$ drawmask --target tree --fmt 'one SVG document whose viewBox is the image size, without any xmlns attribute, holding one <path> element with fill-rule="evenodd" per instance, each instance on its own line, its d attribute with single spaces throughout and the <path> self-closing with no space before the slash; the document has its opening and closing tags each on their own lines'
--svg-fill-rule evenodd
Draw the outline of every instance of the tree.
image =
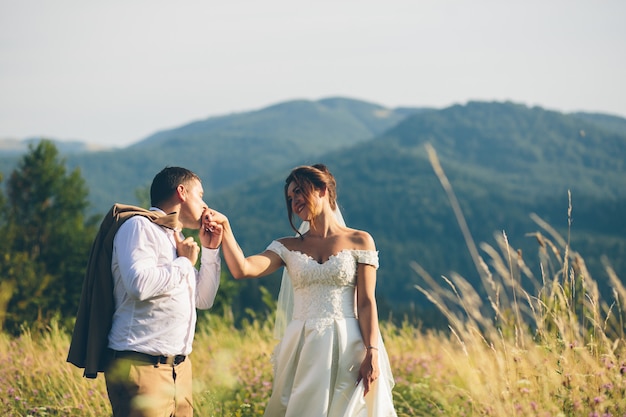
<svg viewBox="0 0 626 417">
<path fill-rule="evenodd" d="M 11 251 L 12 245 L 12 237 L 9 233 L 6 198 L 0 187 L 0 229 L 3 233 L 3 239 L 0 239 L 0 329 L 3 329 L 7 314 L 7 306 L 12 297 L 15 286 L 15 280 L 10 279 L 10 275 L 23 275 L 23 273 L 16 274 L 15 267 L 15 254 Z M 30 263 L 22 261 L 16 264 L 25 265 L 30 265 Z M 3 180 L 3 176 L 0 172 L 0 184 Z"/>
<path fill-rule="evenodd" d="M 55 316 L 67 319 L 74 317 L 80 296 L 85 268 L 92 240 L 95 234 L 95 225 L 93 221 L 85 222 L 85 211 L 88 206 L 88 190 L 78 168 L 67 174 L 64 160 L 60 159 L 58 151 L 52 142 L 43 140 L 36 146 L 30 145 L 29 150 L 12 173 L 7 184 L 7 196 L 2 207 L 2 220 L 0 227 L 5 239 L 2 245 L 4 255 L 0 261 L 0 313 L 3 299 L 7 300 L 4 321 L 5 330 L 16 333 L 22 324 L 46 324 Z"/>
</svg>

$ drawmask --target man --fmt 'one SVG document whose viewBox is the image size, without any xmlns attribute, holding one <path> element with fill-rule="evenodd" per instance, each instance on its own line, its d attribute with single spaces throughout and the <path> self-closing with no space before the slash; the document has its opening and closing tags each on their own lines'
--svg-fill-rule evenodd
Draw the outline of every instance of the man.
<svg viewBox="0 0 626 417">
<path fill-rule="evenodd" d="M 181 227 L 199 230 L 199 238 L 203 247 L 200 271 L 194 269 L 201 250 L 192 237 L 184 238 L 179 228 L 173 229 L 162 226 L 148 216 L 134 215 L 125 220 L 114 235 L 111 258 L 114 304 L 111 329 L 108 335 L 108 347 L 113 353 L 113 359 L 105 371 L 106 385 L 114 417 L 192 416 L 192 367 L 188 356 L 191 352 L 196 322 L 196 308 L 207 309 L 212 306 L 219 286 L 220 270 L 219 246 L 222 238 L 222 230 L 218 227 L 201 226 L 202 220 L 210 218 L 210 211 L 204 201 L 201 181 L 192 171 L 178 167 L 167 167 L 156 175 L 151 186 L 151 211 L 163 216 L 176 212 Z"/>
</svg>

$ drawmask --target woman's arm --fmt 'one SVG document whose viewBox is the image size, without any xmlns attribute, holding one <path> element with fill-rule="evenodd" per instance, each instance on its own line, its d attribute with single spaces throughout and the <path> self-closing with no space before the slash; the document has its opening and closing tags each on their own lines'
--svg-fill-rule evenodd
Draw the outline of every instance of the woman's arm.
<svg viewBox="0 0 626 417">
<path fill-rule="evenodd" d="M 379 333 L 377 306 L 375 298 L 376 269 L 373 265 L 359 264 L 357 268 L 357 309 L 359 325 L 366 350 L 366 356 L 362 362 L 358 382 L 363 379 L 365 391 L 365 395 L 369 392 L 370 386 L 378 377 L 380 372 L 378 363 Z"/>
<path fill-rule="evenodd" d="M 363 380 L 365 395 L 369 392 L 371 384 L 378 378 L 380 372 L 378 359 L 379 337 L 379 329 L 377 305 L 375 296 L 376 278 L 377 267 L 369 264 L 359 263 L 357 266 L 357 292 L 356 296 L 358 320 L 364 345 L 366 350 L 366 355 L 361 364 L 358 382 Z M 361 231 L 357 231 L 355 235 L 355 246 L 359 247 L 365 250 L 372 251 L 376 250 L 375 244 L 373 238 L 367 232 Z"/>
<path fill-rule="evenodd" d="M 212 210 L 214 214 L 206 213 L 203 219 L 203 227 L 210 228 L 220 225 L 223 231 L 222 240 L 222 248 L 225 260 L 231 273 L 235 279 L 250 278 L 258 278 L 270 274 L 275 271 L 283 265 L 282 259 L 275 253 L 267 250 L 261 253 L 247 257 L 245 255 L 237 242 L 227 217 L 220 213 Z"/>
</svg>

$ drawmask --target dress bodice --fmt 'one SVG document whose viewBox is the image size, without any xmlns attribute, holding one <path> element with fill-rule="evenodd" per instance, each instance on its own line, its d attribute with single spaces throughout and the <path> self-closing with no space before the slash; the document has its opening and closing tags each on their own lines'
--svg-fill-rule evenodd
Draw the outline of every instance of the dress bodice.
<svg viewBox="0 0 626 417">
<path fill-rule="evenodd" d="M 277 253 L 285 263 L 294 291 L 293 320 L 318 319 L 334 319 L 348 317 L 356 317 L 355 304 L 355 291 L 357 264 L 362 263 L 372 265 L 378 269 L 378 255 L 377 251 L 367 250 L 345 249 L 333 255 L 325 263 L 320 263 L 307 254 L 297 251 L 287 249 L 283 244 L 274 240 L 267 249 Z"/>
</svg>

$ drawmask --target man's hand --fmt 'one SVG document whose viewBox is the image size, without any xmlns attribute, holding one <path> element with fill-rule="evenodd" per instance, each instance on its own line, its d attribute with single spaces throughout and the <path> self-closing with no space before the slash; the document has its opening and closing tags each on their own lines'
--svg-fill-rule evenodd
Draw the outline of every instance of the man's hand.
<svg viewBox="0 0 626 417">
<path fill-rule="evenodd" d="M 220 215 L 216 211 L 206 207 L 202 215 L 199 236 L 203 247 L 213 249 L 217 249 L 221 245 L 223 234 L 223 225 L 215 220 Z"/>
<path fill-rule="evenodd" d="M 191 237 L 187 237 L 184 241 L 181 233 L 176 231 L 174 234 L 176 245 L 177 255 L 180 257 L 187 257 L 195 267 L 199 255 L 200 249 L 196 241 Z"/>
</svg>

